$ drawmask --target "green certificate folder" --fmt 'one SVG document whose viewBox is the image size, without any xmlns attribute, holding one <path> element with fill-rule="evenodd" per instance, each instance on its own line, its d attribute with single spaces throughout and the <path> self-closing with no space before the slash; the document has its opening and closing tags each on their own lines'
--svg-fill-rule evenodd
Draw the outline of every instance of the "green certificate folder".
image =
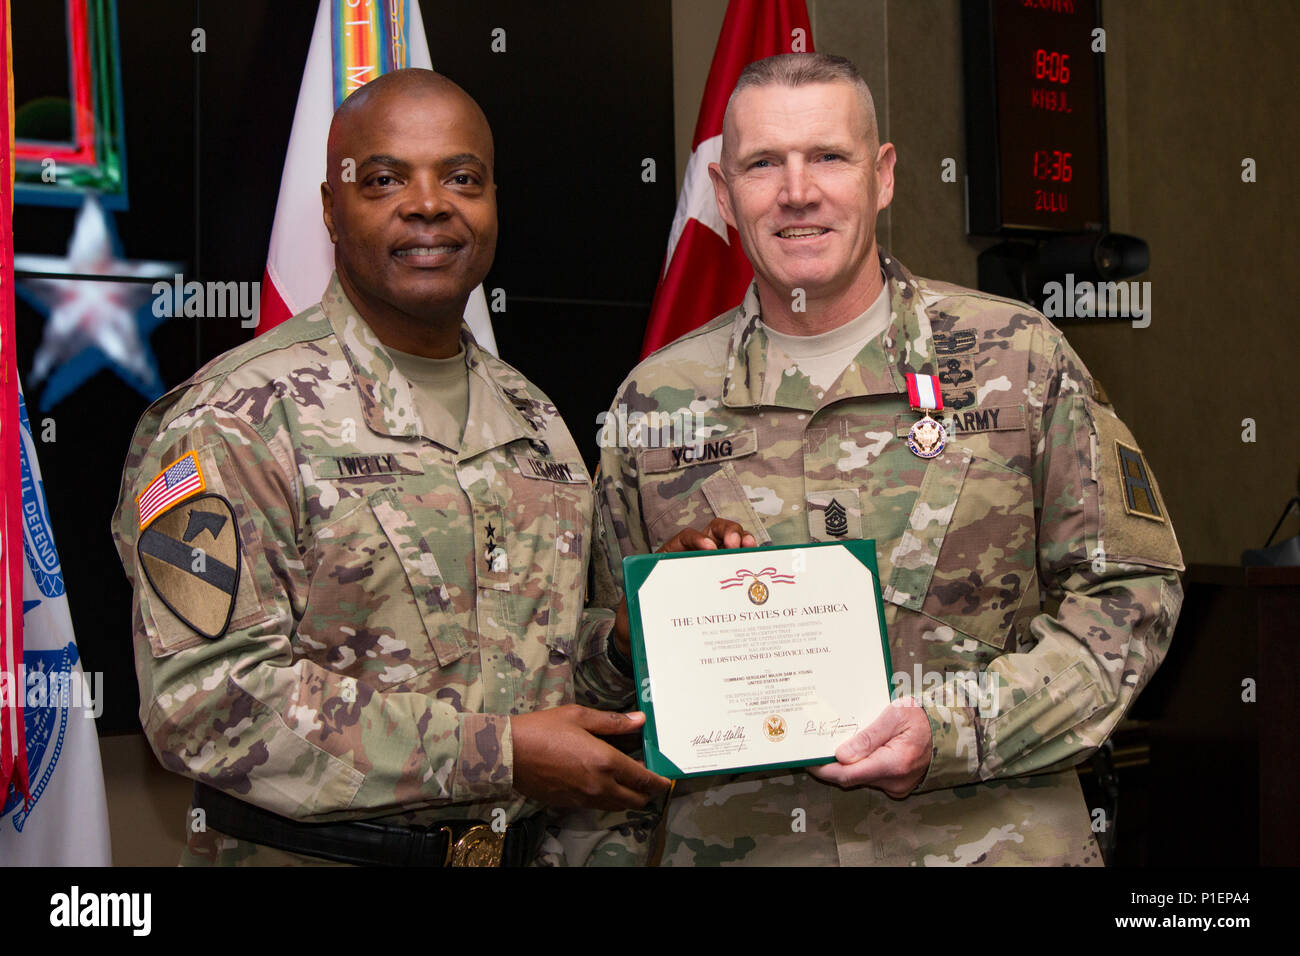
<svg viewBox="0 0 1300 956">
<path fill-rule="evenodd" d="M 889 704 L 892 672 L 873 540 L 852 541 L 627 557 L 623 564 L 639 703 L 647 718 L 643 733 L 647 767 L 672 779 L 834 762 L 835 747 L 871 722 Z"/>
</svg>

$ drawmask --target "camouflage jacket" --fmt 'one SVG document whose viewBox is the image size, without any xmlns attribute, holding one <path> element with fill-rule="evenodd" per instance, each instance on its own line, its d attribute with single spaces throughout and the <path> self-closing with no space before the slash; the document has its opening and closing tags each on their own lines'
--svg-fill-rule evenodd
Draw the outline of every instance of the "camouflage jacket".
<svg viewBox="0 0 1300 956">
<path fill-rule="evenodd" d="M 1181 601 L 1180 552 L 1153 477 L 1128 430 L 1109 407 L 1059 329 L 1022 304 L 913 276 L 884 254 L 891 323 L 826 390 L 819 390 L 771 343 L 761 324 L 755 287 L 736 309 L 650 356 L 624 382 L 606 422 L 598 493 L 609 573 L 621 584 L 621 557 L 654 550 L 684 527 L 701 528 L 717 515 L 738 521 L 763 543 L 789 544 L 857 537 L 875 539 L 897 696 L 916 695 L 929 717 L 934 747 L 928 774 L 913 794 L 898 802 L 868 787 L 844 791 L 801 772 L 683 780 L 669 809 L 666 863 L 788 862 L 924 864 L 1100 861 L 1074 765 L 1092 753 L 1115 727 L 1166 653 Z M 905 438 L 920 414 L 909 407 L 905 373 L 939 375 L 949 441 L 942 454 L 928 462 L 909 451 Z"/>
<path fill-rule="evenodd" d="M 134 592 L 134 640 L 143 727 L 164 766 L 284 816 L 319 821 L 400 814 L 414 825 L 449 817 L 491 819 L 497 807 L 511 820 L 539 809 L 513 790 L 510 715 L 575 702 L 616 705 L 629 687 L 605 655 L 612 613 L 584 609 L 594 497 L 582 458 L 553 404 L 518 372 L 484 351 L 462 330 L 469 371 L 469 415 L 459 451 L 424 438 L 406 381 L 334 279 L 320 304 L 216 360 L 152 405 L 139 423 L 127 460 L 112 532 Z M 203 487 L 141 527 L 136 498 L 161 471 L 193 451 Z M 220 574 L 203 579 L 184 566 L 201 547 Z M 448 586 L 439 570 L 458 564 L 470 587 Z M 216 850 L 191 833 L 191 850 L 211 857 Z"/>
</svg>

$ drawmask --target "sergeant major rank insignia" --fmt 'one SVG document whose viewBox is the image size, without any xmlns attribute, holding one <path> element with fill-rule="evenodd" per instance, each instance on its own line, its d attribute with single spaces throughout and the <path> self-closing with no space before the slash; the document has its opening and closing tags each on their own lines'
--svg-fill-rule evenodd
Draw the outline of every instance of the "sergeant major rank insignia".
<svg viewBox="0 0 1300 956">
<path fill-rule="evenodd" d="M 827 535 L 834 537 L 844 537 L 848 531 L 848 518 L 846 510 L 834 497 L 825 509 L 825 530 Z"/>
</svg>

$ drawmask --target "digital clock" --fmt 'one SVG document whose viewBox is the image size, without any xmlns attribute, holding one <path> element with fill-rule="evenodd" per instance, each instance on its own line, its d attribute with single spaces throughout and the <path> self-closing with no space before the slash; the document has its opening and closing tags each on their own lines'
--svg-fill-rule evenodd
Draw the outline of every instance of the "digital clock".
<svg viewBox="0 0 1300 956">
<path fill-rule="evenodd" d="M 1101 232 L 1108 227 L 1102 53 L 1094 51 L 1099 20 L 1098 0 L 963 0 L 967 134 L 967 192 L 970 234 L 1002 235 Z"/>
</svg>

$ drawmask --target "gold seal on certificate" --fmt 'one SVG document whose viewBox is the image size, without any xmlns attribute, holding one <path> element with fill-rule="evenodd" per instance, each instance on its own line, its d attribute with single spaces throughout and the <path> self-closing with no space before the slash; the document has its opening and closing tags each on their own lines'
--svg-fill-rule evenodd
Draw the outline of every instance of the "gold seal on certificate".
<svg viewBox="0 0 1300 956">
<path fill-rule="evenodd" d="M 873 542 L 857 540 L 790 546 L 628 557 L 624 562 L 637 679 L 647 720 L 644 732 L 647 767 L 670 778 L 831 762 L 837 745 L 876 717 L 890 703 L 890 666 Z"/>
</svg>

